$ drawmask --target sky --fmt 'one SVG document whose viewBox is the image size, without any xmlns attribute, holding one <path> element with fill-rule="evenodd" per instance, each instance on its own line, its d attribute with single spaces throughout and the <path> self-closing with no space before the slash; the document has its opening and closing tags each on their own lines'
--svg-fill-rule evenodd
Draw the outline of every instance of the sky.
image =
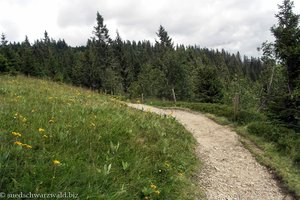
<svg viewBox="0 0 300 200">
<path fill-rule="evenodd" d="M 98 11 L 103 17 L 112 38 L 116 36 L 117 30 L 123 40 L 149 40 L 154 43 L 157 38 L 156 32 L 161 24 L 166 29 L 175 44 L 195 45 L 212 49 L 224 49 L 232 53 L 239 51 L 242 55 L 259 57 L 261 53 L 257 51 L 257 47 L 261 46 L 262 42 L 274 40 L 270 31 L 270 27 L 277 23 L 275 15 L 278 11 L 277 5 L 282 3 L 282 0 L 35 0 L 34 0 L 0 0 L 0 33 L 4 33 L 9 41 L 24 41 L 26 34 L 32 44 L 37 39 L 43 38 L 46 29 L 50 37 L 56 40 L 63 39 L 71 46 L 76 46 L 85 45 L 88 38 L 93 37 L 93 27 L 96 23 L 96 12 Z M 294 1 L 295 6 L 294 12 L 300 14 L 300 1 Z"/>
</svg>

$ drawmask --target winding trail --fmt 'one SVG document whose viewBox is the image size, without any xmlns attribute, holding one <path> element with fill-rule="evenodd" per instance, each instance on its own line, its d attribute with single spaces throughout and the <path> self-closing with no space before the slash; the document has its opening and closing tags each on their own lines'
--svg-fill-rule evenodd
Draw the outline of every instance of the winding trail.
<svg viewBox="0 0 300 200">
<path fill-rule="evenodd" d="M 139 104 L 126 104 L 129 106 L 137 109 L 150 111 L 159 114 L 173 115 L 180 123 L 184 125 L 187 130 L 191 132 L 198 142 L 196 150 L 197 155 L 204 163 L 203 169 L 198 176 L 199 183 L 205 192 L 207 199 L 212 200 L 280 200 L 287 199 L 275 180 L 265 167 L 259 164 L 247 149 L 244 148 L 239 140 L 239 136 L 228 127 L 219 125 L 210 119 L 199 113 L 195 113 L 176 109 L 161 109 L 150 106 Z"/>
</svg>

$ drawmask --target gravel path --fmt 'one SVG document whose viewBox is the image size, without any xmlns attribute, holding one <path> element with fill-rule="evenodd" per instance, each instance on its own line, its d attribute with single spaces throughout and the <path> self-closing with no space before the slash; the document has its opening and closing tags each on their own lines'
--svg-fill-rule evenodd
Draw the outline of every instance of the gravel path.
<svg viewBox="0 0 300 200">
<path fill-rule="evenodd" d="M 206 194 L 207 199 L 212 200 L 231 200 L 235 199 L 242 200 L 280 200 L 287 199 L 284 194 L 278 186 L 276 182 L 266 168 L 258 163 L 248 150 L 244 148 L 239 140 L 239 136 L 228 127 L 219 125 L 210 119 L 199 113 L 195 113 L 174 109 L 161 109 L 140 104 L 128 104 L 128 106 L 138 109 L 150 111 L 159 114 L 164 114 L 171 115 L 177 119 L 180 123 L 184 125 L 186 129 L 192 133 L 198 142 L 196 152 L 200 159 L 204 162 L 204 166 L 199 176 L 199 182 Z"/>
</svg>

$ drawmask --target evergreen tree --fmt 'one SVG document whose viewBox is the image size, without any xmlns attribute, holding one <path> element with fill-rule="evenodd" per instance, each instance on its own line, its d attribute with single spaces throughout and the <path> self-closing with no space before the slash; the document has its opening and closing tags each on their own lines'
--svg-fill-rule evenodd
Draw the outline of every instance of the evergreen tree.
<svg viewBox="0 0 300 200">
<path fill-rule="evenodd" d="M 1 46 L 2 48 L 6 46 L 7 46 L 8 42 L 6 39 L 6 37 L 4 33 L 2 33 L 1 36 Z"/>
<path fill-rule="evenodd" d="M 0 73 L 5 72 L 9 71 L 8 70 L 8 62 L 6 58 L 1 54 L 0 55 Z"/>
<path fill-rule="evenodd" d="M 15 49 L 13 48 L 19 46 L 16 44 L 12 44 L 7 42 L 6 37 L 3 33 L 1 36 L 0 54 L 2 54 L 5 58 L 7 60 L 7 64 L 6 71 L 8 71 L 11 75 L 15 75 L 20 69 L 20 59 L 19 55 Z"/>
<path fill-rule="evenodd" d="M 216 69 L 211 67 L 200 67 L 198 70 L 197 77 L 195 85 L 196 89 L 196 100 L 201 102 L 212 103 L 216 103 L 221 101 L 223 96 L 222 91 L 222 86 L 220 81 L 218 78 Z"/>
<path fill-rule="evenodd" d="M 91 59 L 90 71 L 94 72 L 92 75 L 90 72 L 91 83 L 92 81 L 92 87 L 96 89 L 101 89 L 106 91 L 109 90 L 109 92 L 113 93 L 112 89 L 113 88 L 106 83 L 110 83 L 110 79 L 112 74 L 116 75 L 116 73 L 111 73 L 111 70 L 115 71 L 114 67 L 118 66 L 115 59 L 114 60 L 113 50 L 111 46 L 112 41 L 109 36 L 108 30 L 104 24 L 104 20 L 102 16 L 97 11 L 97 24 L 94 28 L 94 32 L 95 37 L 91 41 L 92 45 L 88 46 L 90 53 L 88 57 Z"/>
<path fill-rule="evenodd" d="M 129 89 L 131 96 L 132 97 L 141 97 L 142 93 L 146 98 L 153 97 L 162 97 L 163 90 L 166 83 L 166 79 L 164 73 L 158 69 L 148 64 L 144 64 L 146 65 L 143 65 L 140 73 L 137 80 L 131 84 L 130 88 Z"/>
<path fill-rule="evenodd" d="M 34 60 L 33 58 L 33 54 L 31 45 L 27 36 L 25 36 L 25 40 L 26 41 L 22 42 L 20 51 L 21 63 L 21 72 L 27 75 L 37 76 L 39 72 L 37 70 L 35 66 Z"/>
<path fill-rule="evenodd" d="M 97 43 L 104 44 L 108 45 L 107 44 L 111 43 L 111 40 L 108 33 L 109 32 L 106 26 L 105 24 L 104 26 L 104 20 L 102 16 L 101 16 L 99 12 L 97 12 L 96 17 L 97 25 L 94 27 L 94 31 L 93 32 L 95 36 Z"/>
<path fill-rule="evenodd" d="M 157 44 L 159 44 L 159 47 L 164 48 L 174 49 L 172 40 L 169 36 L 167 32 L 164 27 L 160 25 L 158 32 L 159 33 L 156 33 L 159 38 L 159 41 L 156 41 Z"/>
<path fill-rule="evenodd" d="M 300 78 L 300 38 L 299 19 L 299 15 L 293 13 L 293 1 L 288 0 L 284 0 L 282 5 L 279 5 L 279 13 L 275 15 L 278 20 L 278 24 L 272 27 L 271 30 L 276 39 L 274 44 L 275 50 L 277 57 L 281 60 L 282 64 L 287 68 L 288 89 L 291 94 L 296 87 Z"/>
<path fill-rule="evenodd" d="M 275 37 L 275 42 L 270 47 L 274 46 L 275 57 L 285 69 L 282 73 L 286 78 L 280 79 L 284 87 L 280 86 L 277 88 L 282 88 L 284 89 L 279 89 L 274 92 L 271 100 L 268 106 L 270 113 L 273 118 L 285 123 L 285 125 L 294 128 L 300 127 L 300 80 L 300 38 L 299 19 L 299 15 L 293 13 L 293 2 L 289 0 L 284 0 L 282 5 L 279 5 L 279 13 L 275 15 L 278 20 L 278 24 L 273 26 L 271 29 L 271 31 Z M 270 49 L 266 47 L 264 53 L 269 53 L 265 51 Z"/>
</svg>

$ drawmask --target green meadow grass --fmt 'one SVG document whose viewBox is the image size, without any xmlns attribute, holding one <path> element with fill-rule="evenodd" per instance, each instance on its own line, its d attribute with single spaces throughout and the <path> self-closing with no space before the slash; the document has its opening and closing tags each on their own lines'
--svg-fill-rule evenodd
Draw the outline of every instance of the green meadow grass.
<svg viewBox="0 0 300 200">
<path fill-rule="evenodd" d="M 40 80 L 21 76 L 14 77 L 0 76 L 0 192 L 9 193 L 51 193 L 68 192 L 77 194 L 80 199 L 193 199 L 198 195 L 198 188 L 193 182 L 193 176 L 199 166 L 199 162 L 195 156 L 194 149 L 196 142 L 192 135 L 172 118 L 139 111 L 129 108 L 110 97 L 86 90 L 44 80 Z"/>
</svg>

